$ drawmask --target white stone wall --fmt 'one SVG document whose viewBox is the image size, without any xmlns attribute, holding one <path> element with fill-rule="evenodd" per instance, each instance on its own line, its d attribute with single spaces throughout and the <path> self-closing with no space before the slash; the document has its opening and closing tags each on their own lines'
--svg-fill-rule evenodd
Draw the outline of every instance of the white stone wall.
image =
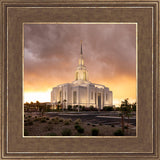
<svg viewBox="0 0 160 160">
<path fill-rule="evenodd" d="M 80 84 L 76 85 L 71 83 L 72 84 L 67 83 L 67 84 L 60 85 L 56 87 L 53 88 L 51 92 L 51 102 L 54 103 L 58 102 L 59 101 L 63 102 L 63 100 L 66 100 L 65 106 L 72 105 L 80 105 L 88 107 L 93 106 L 97 108 L 98 108 L 102 109 L 104 105 L 105 106 L 111 106 L 113 103 L 113 98 L 112 91 L 109 91 L 109 88 L 105 87 L 101 85 L 95 85 L 91 83 L 90 84 L 86 84 L 81 86 Z M 76 91 L 77 93 L 77 103 L 75 104 L 73 104 L 73 92 Z M 98 94 L 102 95 L 101 96 L 101 106 L 98 106 Z M 61 93 L 61 100 L 60 97 L 60 91 Z M 93 94 L 93 100 L 92 97 L 92 92 Z M 106 100 L 106 96 L 107 94 L 107 98 Z"/>
<path fill-rule="evenodd" d="M 96 88 L 94 86 L 90 86 L 89 89 L 89 106 L 94 106 L 95 108 L 95 98 Z M 93 100 L 92 97 L 92 92 L 93 94 Z"/>
<path fill-rule="evenodd" d="M 105 99 L 104 103 L 105 101 L 104 106 L 109 106 L 113 105 L 112 101 L 113 103 L 112 92 L 108 90 L 109 91 L 105 92 L 104 96 L 105 94 L 104 98 L 105 96 L 104 100 Z M 107 95 L 107 100 L 106 97 L 106 93 Z"/>
<path fill-rule="evenodd" d="M 51 92 L 51 102 L 53 103 L 57 102 L 57 98 L 58 94 L 57 96 L 58 92 L 58 87 L 54 87 Z"/>
<path fill-rule="evenodd" d="M 86 106 L 87 104 L 87 88 L 85 87 L 79 87 L 79 104 L 83 106 Z"/>
</svg>

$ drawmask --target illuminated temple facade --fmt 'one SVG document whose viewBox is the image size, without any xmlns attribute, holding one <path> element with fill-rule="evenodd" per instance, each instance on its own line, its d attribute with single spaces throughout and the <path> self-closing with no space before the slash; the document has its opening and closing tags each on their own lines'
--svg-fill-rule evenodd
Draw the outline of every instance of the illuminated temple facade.
<svg viewBox="0 0 160 160">
<path fill-rule="evenodd" d="M 51 96 L 51 102 L 52 104 L 63 103 L 65 102 L 65 106 L 64 106 L 67 110 L 67 106 L 70 105 L 72 106 L 79 105 L 83 106 L 88 107 L 92 106 L 98 109 L 103 109 L 104 106 L 112 106 L 113 102 L 112 94 L 112 90 L 111 92 L 108 87 L 104 86 L 105 85 L 91 83 L 88 79 L 88 72 L 85 65 L 84 66 L 84 61 L 82 47 L 82 43 L 81 46 L 81 52 L 78 65 L 75 74 L 75 81 L 74 81 L 71 83 L 69 83 L 61 84 L 53 88 L 52 87 Z"/>
</svg>

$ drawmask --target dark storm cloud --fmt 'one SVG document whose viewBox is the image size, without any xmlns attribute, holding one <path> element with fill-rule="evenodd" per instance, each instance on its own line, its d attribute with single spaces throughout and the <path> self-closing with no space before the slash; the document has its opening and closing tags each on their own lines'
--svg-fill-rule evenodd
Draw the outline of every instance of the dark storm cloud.
<svg viewBox="0 0 160 160">
<path fill-rule="evenodd" d="M 33 86 L 45 83 L 52 86 L 56 82 L 70 82 L 74 80 L 74 74 L 76 67 L 78 63 L 78 59 L 80 54 L 80 41 L 83 40 L 83 51 L 86 65 L 89 72 L 89 79 L 95 82 L 99 80 L 99 79 L 105 81 L 109 79 L 114 80 L 122 76 L 131 77 L 135 78 L 136 72 L 136 32 L 136 28 L 135 24 L 25 24 L 24 29 L 24 41 L 25 51 L 24 55 L 25 59 L 25 73 L 24 71 L 25 79 L 25 83 Z"/>
</svg>

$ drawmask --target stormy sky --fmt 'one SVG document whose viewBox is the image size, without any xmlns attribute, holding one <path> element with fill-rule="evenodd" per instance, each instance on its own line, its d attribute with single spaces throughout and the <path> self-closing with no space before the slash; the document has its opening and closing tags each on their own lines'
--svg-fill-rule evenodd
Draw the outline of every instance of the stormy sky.
<svg viewBox="0 0 160 160">
<path fill-rule="evenodd" d="M 128 98 L 135 101 L 136 95 L 136 24 L 25 24 L 24 27 L 24 97 L 25 101 L 35 101 L 35 96 L 40 101 L 50 101 L 50 97 L 49 93 L 52 87 L 62 83 L 69 83 L 75 80 L 75 72 L 80 54 L 80 45 L 82 39 L 84 60 L 86 66 L 89 74 L 89 81 L 105 85 L 113 91 L 113 96 L 115 105 L 119 101 L 125 98 Z M 38 93 L 42 93 L 40 97 L 36 96 Z"/>
</svg>

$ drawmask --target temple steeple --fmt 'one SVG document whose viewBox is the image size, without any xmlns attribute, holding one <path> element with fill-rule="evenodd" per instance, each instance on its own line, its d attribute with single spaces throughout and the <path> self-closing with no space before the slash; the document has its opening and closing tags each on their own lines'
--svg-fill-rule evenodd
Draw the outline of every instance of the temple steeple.
<svg viewBox="0 0 160 160">
<path fill-rule="evenodd" d="M 78 64 L 75 76 L 76 81 L 79 80 L 84 81 L 88 81 L 88 71 L 86 70 L 86 66 L 84 64 L 83 52 L 82 47 L 82 40 L 81 42 L 81 49 L 79 61 L 79 66 Z"/>
<path fill-rule="evenodd" d="M 81 56 L 83 54 L 82 47 L 82 40 L 81 43 Z"/>
<path fill-rule="evenodd" d="M 79 65 L 83 66 L 84 64 L 83 54 L 82 45 L 82 40 L 81 43 L 81 52 L 79 61 Z"/>
</svg>

